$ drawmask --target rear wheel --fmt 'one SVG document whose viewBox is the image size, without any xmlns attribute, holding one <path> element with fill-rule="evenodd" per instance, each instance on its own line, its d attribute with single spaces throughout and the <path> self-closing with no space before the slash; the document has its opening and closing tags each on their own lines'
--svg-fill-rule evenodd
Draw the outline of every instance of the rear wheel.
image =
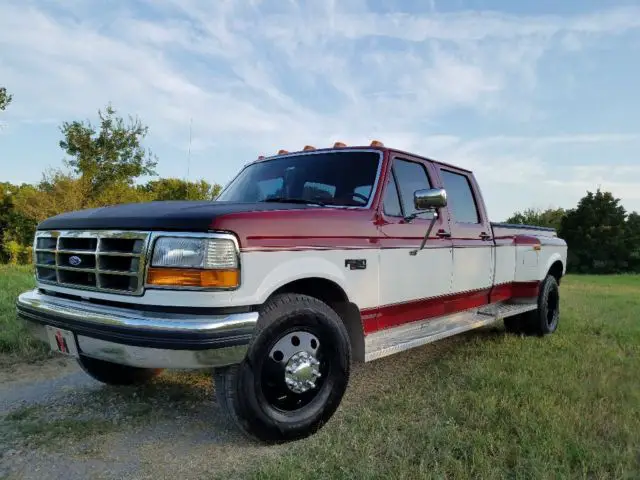
<svg viewBox="0 0 640 480">
<path fill-rule="evenodd" d="M 216 370 L 214 375 L 216 394 L 221 407 L 247 436 L 267 443 L 279 443 L 302 438 L 313 434 L 326 423 L 338 408 L 347 386 L 350 372 L 351 351 L 347 331 L 338 314 L 326 304 L 312 297 L 296 294 L 283 294 L 273 298 L 265 305 L 260 314 L 257 335 L 250 346 L 244 361 L 237 365 Z"/>
<path fill-rule="evenodd" d="M 78 363 L 85 372 L 96 380 L 109 385 L 135 385 L 142 384 L 147 382 L 161 373 L 164 369 L 155 369 L 134 367 L 122 365 L 81 355 L 78 360 Z"/>
<path fill-rule="evenodd" d="M 520 333 L 543 336 L 554 333 L 558 326 L 560 314 L 560 299 L 558 282 L 555 277 L 548 274 L 541 284 L 537 303 L 538 309 L 519 315 L 503 319 L 507 331 L 515 333 Z"/>
</svg>

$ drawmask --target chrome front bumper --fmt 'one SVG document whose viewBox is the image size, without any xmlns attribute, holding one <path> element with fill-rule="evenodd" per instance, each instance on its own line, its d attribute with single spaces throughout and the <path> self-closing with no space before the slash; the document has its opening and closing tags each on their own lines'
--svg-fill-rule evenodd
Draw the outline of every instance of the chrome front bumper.
<svg viewBox="0 0 640 480">
<path fill-rule="evenodd" d="M 258 313 L 254 311 L 224 315 L 196 313 L 174 313 L 129 309 L 67 299 L 43 294 L 36 289 L 19 295 L 16 305 L 17 311 L 35 337 L 47 342 L 45 326 L 49 325 L 74 332 L 80 354 L 99 359 L 130 366 L 152 368 L 205 368 L 225 366 L 241 362 L 245 355 L 258 319 Z"/>
</svg>

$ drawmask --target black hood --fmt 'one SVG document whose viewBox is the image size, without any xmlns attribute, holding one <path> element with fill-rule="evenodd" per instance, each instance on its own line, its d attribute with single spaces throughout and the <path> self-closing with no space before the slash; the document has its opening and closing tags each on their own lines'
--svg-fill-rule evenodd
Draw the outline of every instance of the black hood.
<svg viewBox="0 0 640 480">
<path fill-rule="evenodd" d="M 270 203 L 242 203 L 203 201 L 158 201 L 154 202 L 126 204 L 83 210 L 65 213 L 46 219 L 38 225 L 38 230 L 93 229 L 152 230 L 191 231 L 200 232 L 209 230 L 212 223 L 216 217 L 229 214 L 256 211 L 303 209 L 310 208 L 304 204 Z"/>
</svg>

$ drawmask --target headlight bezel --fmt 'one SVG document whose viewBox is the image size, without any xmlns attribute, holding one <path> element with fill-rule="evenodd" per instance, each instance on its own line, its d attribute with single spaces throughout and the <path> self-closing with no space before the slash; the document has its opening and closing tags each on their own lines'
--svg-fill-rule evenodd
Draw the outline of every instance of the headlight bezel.
<svg viewBox="0 0 640 480">
<path fill-rule="evenodd" d="M 154 232 L 149 242 L 146 258 L 144 280 L 145 290 L 169 290 L 192 291 L 231 291 L 240 288 L 242 281 L 240 251 L 238 239 L 234 234 L 222 232 L 164 232 Z M 179 239 L 189 239 L 207 241 L 224 241 L 232 243 L 235 256 L 236 267 L 232 268 L 218 268 L 176 267 L 157 265 L 153 264 L 156 246 L 159 240 L 172 238 Z M 227 272 L 232 270 L 237 272 L 237 283 L 233 286 L 202 286 L 171 284 L 173 285 L 160 285 L 149 282 L 149 271 L 155 269 L 188 271 L 193 273 L 200 272 Z"/>
</svg>

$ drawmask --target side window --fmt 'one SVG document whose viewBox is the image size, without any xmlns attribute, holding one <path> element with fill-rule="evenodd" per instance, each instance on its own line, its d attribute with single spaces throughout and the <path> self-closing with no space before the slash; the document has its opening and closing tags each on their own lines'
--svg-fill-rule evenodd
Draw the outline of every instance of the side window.
<svg viewBox="0 0 640 480">
<path fill-rule="evenodd" d="M 405 216 L 411 215 L 417 211 L 414 206 L 414 191 L 422 189 L 427 189 L 431 187 L 425 166 L 420 163 L 411 161 L 396 159 L 394 161 L 393 166 L 398 183 L 400 196 Z M 422 214 L 421 218 L 428 218 Z"/>
<path fill-rule="evenodd" d="M 398 217 L 403 217 L 399 198 L 395 180 L 391 175 L 385 191 L 383 202 L 383 210 L 386 215 Z"/>
<path fill-rule="evenodd" d="M 449 171 L 445 170 L 441 170 L 444 187 L 450 200 L 449 205 L 449 209 L 455 222 L 478 224 L 480 220 L 476 203 L 473 194 L 472 188 L 467 176 Z"/>
</svg>

